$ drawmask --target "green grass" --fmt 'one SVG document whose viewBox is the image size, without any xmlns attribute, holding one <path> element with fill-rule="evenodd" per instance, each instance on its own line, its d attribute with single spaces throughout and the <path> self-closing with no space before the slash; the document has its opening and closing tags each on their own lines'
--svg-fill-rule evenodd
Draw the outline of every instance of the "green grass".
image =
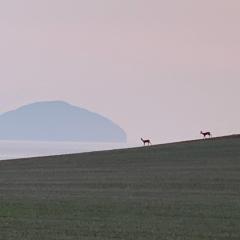
<svg viewBox="0 0 240 240">
<path fill-rule="evenodd" d="M 71 240 L 101 240 L 115 239 L 130 240 L 201 240 L 215 240 L 240 239 L 240 137 L 232 137 L 161 145 L 149 147 L 51 157 L 4 161 L 0 162 L 0 239 L 47 240 Z"/>
</svg>

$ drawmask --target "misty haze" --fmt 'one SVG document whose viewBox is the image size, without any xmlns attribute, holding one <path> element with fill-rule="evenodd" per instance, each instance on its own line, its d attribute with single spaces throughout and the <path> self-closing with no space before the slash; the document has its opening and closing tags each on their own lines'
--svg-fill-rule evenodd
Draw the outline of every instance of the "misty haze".
<svg viewBox="0 0 240 240">
<path fill-rule="evenodd" d="M 239 107 L 240 97 L 240 0 L 123 0 L 119 1 L 107 0 L 9 0 L 0 2 L 0 84 L 0 240 L 149 240 L 240 240 L 240 115 Z"/>
</svg>

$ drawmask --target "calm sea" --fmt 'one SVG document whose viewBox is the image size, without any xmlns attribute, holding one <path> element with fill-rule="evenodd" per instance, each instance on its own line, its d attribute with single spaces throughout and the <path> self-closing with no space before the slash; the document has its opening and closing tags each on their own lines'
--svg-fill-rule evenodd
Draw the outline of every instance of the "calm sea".
<svg viewBox="0 0 240 240">
<path fill-rule="evenodd" d="M 15 141 L 0 141 L 0 160 L 4 160 L 11 159 L 31 157 L 42 156 L 59 155 L 63 154 L 78 153 L 96 151 L 104 150 L 119 149 L 124 148 L 133 147 L 133 145 L 122 143 L 91 143 L 69 142 L 47 142 Z"/>
</svg>

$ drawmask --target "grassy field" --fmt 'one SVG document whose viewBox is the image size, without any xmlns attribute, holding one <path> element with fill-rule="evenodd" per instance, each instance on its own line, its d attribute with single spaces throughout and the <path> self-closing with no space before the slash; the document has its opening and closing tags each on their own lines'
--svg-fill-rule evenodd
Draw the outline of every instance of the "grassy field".
<svg viewBox="0 0 240 240">
<path fill-rule="evenodd" d="M 20 160 L 0 161 L 0 239 L 7 240 L 11 239 L 18 240 L 59 240 L 101 240 L 115 239 L 130 240 L 211 240 L 240 239 L 240 136 L 232 137 L 170 144 L 141 148 L 90 153 Z"/>
</svg>

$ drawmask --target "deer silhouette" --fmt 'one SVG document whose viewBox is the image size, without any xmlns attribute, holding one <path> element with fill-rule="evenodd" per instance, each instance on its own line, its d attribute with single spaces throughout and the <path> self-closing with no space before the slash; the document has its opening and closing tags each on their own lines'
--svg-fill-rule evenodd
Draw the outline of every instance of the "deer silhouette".
<svg viewBox="0 0 240 240">
<path fill-rule="evenodd" d="M 201 131 L 200 134 L 202 134 L 204 139 L 207 137 L 205 136 L 209 136 L 209 138 L 212 137 L 211 132 L 207 131 L 209 132 L 205 132 Z"/>
<path fill-rule="evenodd" d="M 151 143 L 152 142 L 148 139 L 145 139 L 141 138 L 142 143 L 143 141 L 144 147 L 146 144 L 150 145 Z"/>
</svg>

